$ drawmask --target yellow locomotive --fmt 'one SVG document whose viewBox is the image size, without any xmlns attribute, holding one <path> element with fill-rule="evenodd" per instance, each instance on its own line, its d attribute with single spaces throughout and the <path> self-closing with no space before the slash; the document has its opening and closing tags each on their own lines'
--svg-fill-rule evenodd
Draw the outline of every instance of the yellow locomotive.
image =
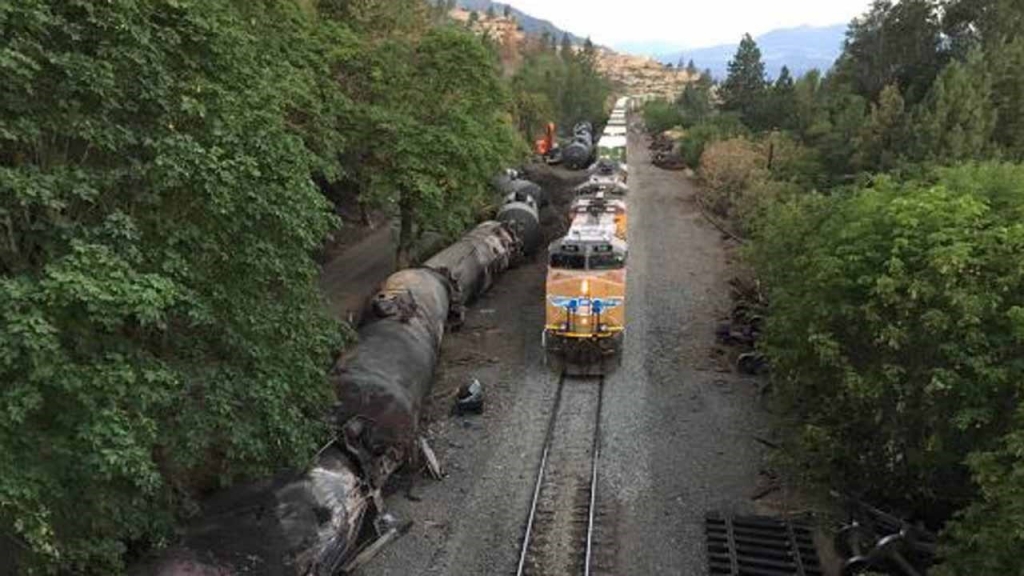
<svg viewBox="0 0 1024 576">
<path fill-rule="evenodd" d="M 547 283 L 546 319 L 543 340 L 545 349 L 575 362 L 590 363 L 617 352 L 621 345 L 625 330 L 625 304 L 627 243 L 616 234 L 615 214 L 603 211 L 587 214 L 581 222 L 578 218 L 567 235 L 549 245 L 549 261 Z"/>
</svg>

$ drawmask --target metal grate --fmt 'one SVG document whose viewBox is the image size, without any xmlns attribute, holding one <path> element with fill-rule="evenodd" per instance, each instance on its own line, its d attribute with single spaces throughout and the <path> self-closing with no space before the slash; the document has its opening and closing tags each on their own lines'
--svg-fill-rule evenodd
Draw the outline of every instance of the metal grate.
<svg viewBox="0 0 1024 576">
<path fill-rule="evenodd" d="M 705 522 L 709 569 L 710 576 L 819 576 L 823 574 L 810 530 L 801 524 L 769 517 L 749 516 L 729 516 L 712 513 L 707 515 Z"/>
</svg>

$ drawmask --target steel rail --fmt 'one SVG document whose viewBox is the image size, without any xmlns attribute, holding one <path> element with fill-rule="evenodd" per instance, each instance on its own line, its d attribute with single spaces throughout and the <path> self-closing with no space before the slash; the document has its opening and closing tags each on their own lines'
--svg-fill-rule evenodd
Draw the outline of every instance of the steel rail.
<svg viewBox="0 0 1024 576">
<path fill-rule="evenodd" d="M 548 459 L 554 439 L 555 430 L 562 401 L 564 387 L 567 376 L 564 370 L 559 377 L 554 404 L 548 423 L 540 462 L 538 467 L 526 528 L 522 541 L 516 575 L 521 576 L 527 574 L 526 563 L 528 558 L 537 516 L 538 505 L 547 472 Z M 594 548 L 594 529 L 596 517 L 598 473 L 600 450 L 600 423 L 603 404 L 604 376 L 601 375 L 598 382 L 598 397 L 592 438 L 590 488 L 588 508 L 584 565 L 584 576 L 591 576 L 591 564 Z"/>
<path fill-rule="evenodd" d="M 590 488 L 590 499 L 588 515 L 588 523 L 586 537 L 586 550 L 584 568 L 584 576 L 591 576 L 591 564 L 593 548 L 593 539 L 598 483 L 598 474 L 601 438 L 601 420 L 604 385 L 604 377 L 601 376 L 598 385 L 599 389 L 592 452 L 592 468 Z"/>
</svg>

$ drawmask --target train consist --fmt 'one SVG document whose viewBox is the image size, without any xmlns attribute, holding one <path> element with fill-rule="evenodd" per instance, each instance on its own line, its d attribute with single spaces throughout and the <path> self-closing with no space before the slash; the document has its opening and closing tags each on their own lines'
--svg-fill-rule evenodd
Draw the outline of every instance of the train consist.
<svg viewBox="0 0 1024 576">
<path fill-rule="evenodd" d="M 570 209 L 568 230 L 565 236 L 551 243 L 548 249 L 548 268 L 546 286 L 546 318 L 541 342 L 547 351 L 572 364 L 592 365 L 620 351 L 626 328 L 625 316 L 628 243 L 626 239 L 628 224 L 625 198 L 628 191 L 628 170 L 625 164 L 625 135 L 617 135 L 618 126 L 624 127 L 628 100 L 623 98 L 616 103 L 611 119 L 598 147 L 598 160 L 589 169 L 589 179 L 575 189 L 575 197 Z"/>
<path fill-rule="evenodd" d="M 161 575 L 184 573 L 243 573 L 255 562 L 268 574 L 327 576 L 351 571 L 408 528 L 386 513 L 381 492 L 390 476 L 406 462 L 433 457 L 418 431 L 421 409 L 432 385 L 433 375 L 446 326 L 461 324 L 466 305 L 488 289 L 501 273 L 538 250 L 543 241 L 537 206 L 547 202 L 543 189 L 513 172 L 506 172 L 492 183 L 502 202 L 495 219 L 483 223 L 418 267 L 399 271 L 390 276 L 371 298 L 363 324 L 358 328 L 359 342 L 340 358 L 328 376 L 338 398 L 328 417 L 336 437 L 318 453 L 304 473 L 241 489 L 196 528 L 197 538 L 187 538 L 183 549 L 171 551 L 152 572 Z"/>
<path fill-rule="evenodd" d="M 626 114 L 629 107 L 629 98 L 620 98 L 617 102 L 602 135 L 597 144 L 597 153 L 598 157 L 617 161 L 624 165 L 627 161 L 626 151 L 627 145 L 627 129 Z"/>
</svg>

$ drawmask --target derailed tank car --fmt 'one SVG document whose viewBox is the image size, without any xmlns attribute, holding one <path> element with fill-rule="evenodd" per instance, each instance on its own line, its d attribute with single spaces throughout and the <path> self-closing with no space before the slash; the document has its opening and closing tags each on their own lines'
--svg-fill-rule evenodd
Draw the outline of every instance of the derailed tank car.
<svg viewBox="0 0 1024 576">
<path fill-rule="evenodd" d="M 419 417 L 430 390 L 446 323 L 458 319 L 464 306 L 492 285 L 497 276 L 524 255 L 536 250 L 540 241 L 535 200 L 530 196 L 510 203 L 499 220 L 485 222 L 427 261 L 424 267 L 402 270 L 390 276 L 371 299 L 368 319 L 359 327 L 359 342 L 341 357 L 328 376 L 338 398 L 329 415 L 336 437 L 319 452 L 306 470 L 269 482 L 236 489 L 186 536 L 184 545 L 170 551 L 147 572 L 163 576 L 177 576 L 184 573 L 238 574 L 251 572 L 287 576 L 333 576 L 360 564 L 409 526 L 397 522 L 386 512 L 382 492 L 389 477 L 419 451 Z"/>
<path fill-rule="evenodd" d="M 507 198 L 505 203 L 498 211 L 495 219 L 505 224 L 508 229 L 516 234 L 521 244 L 521 253 L 524 257 L 534 254 L 539 248 L 543 239 L 537 203 L 533 198 L 527 195 L 523 196 L 512 195 Z"/>
<path fill-rule="evenodd" d="M 572 169 L 583 169 L 590 165 L 593 159 L 594 153 L 594 143 L 593 126 L 588 122 L 581 122 L 574 127 L 572 141 L 563 148 L 562 158 L 565 165 Z"/>
</svg>

